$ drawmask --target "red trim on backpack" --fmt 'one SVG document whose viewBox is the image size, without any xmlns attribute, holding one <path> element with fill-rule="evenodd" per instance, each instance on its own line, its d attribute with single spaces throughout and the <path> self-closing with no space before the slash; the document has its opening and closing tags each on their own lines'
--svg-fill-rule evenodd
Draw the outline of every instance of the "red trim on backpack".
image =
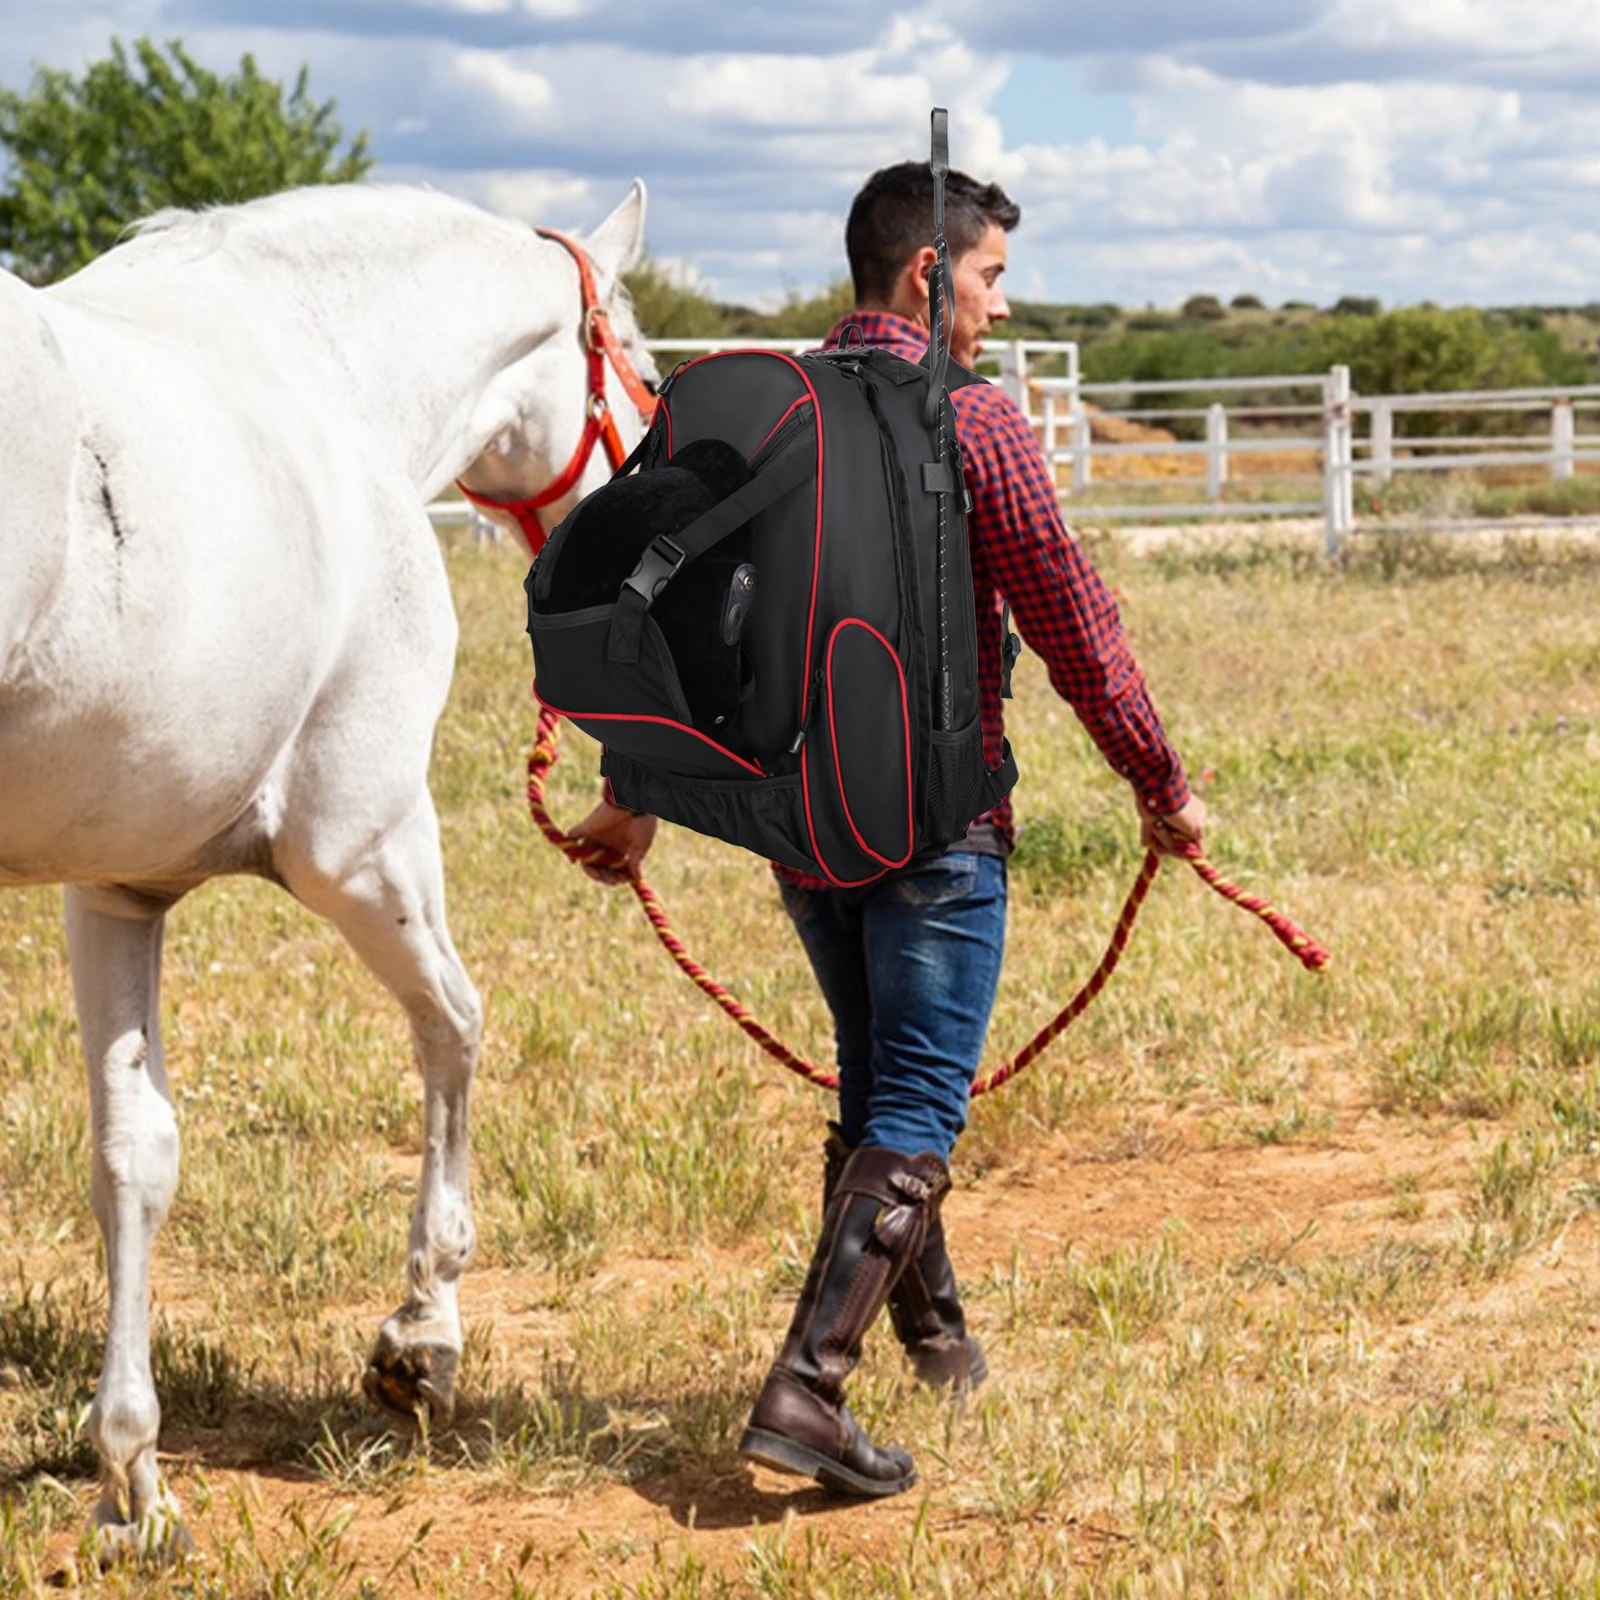
<svg viewBox="0 0 1600 1600">
<path fill-rule="evenodd" d="M 691 726 L 672 719 L 652 715 L 577 711 L 571 711 L 556 706 L 541 694 L 535 680 L 534 693 L 540 703 L 558 715 L 579 723 L 590 720 L 651 723 L 666 726 L 690 735 L 708 745 L 720 755 L 759 777 L 768 776 L 760 766 L 736 755 Z"/>
<path fill-rule="evenodd" d="M 887 640 L 878 630 L 860 618 L 844 618 L 839 621 L 830 635 L 826 654 L 825 677 L 827 688 L 829 734 L 837 785 L 846 820 L 858 846 L 864 853 L 887 868 L 901 868 L 913 854 L 915 835 L 912 806 L 912 780 L 908 698 L 904 671 L 897 654 Z M 835 727 L 833 689 L 831 674 L 834 646 L 840 632 L 846 626 L 862 627 L 881 644 L 895 664 L 902 695 L 902 720 L 905 738 L 908 849 L 899 860 L 890 860 L 867 844 L 855 822 L 850 808 L 839 758 L 839 747 Z"/>
<path fill-rule="evenodd" d="M 773 426 L 766 436 L 746 460 L 752 460 L 772 438 L 795 411 L 804 405 L 813 403 L 811 396 L 803 396 L 793 402 Z"/>
<path fill-rule="evenodd" d="M 859 887 L 875 881 L 883 874 L 875 873 L 858 880 L 845 880 L 834 874 L 823 859 L 817 844 L 813 817 L 811 811 L 806 752 L 802 752 L 801 768 L 803 801 L 813 856 L 827 881 L 836 887 L 843 888 Z"/>
<path fill-rule="evenodd" d="M 807 699 L 811 678 L 812 638 L 815 618 L 815 606 L 820 566 L 820 546 L 823 498 L 823 471 L 824 451 L 820 404 L 815 389 L 805 371 L 793 357 L 784 352 L 757 348 L 714 352 L 685 364 L 674 376 L 678 376 L 703 363 L 732 356 L 762 355 L 783 361 L 792 367 L 806 387 L 807 395 L 816 408 L 817 428 L 816 516 L 814 534 L 813 575 L 807 626 L 805 665 L 801 688 L 800 717 L 803 727 L 808 708 Z"/>
<path fill-rule="evenodd" d="M 815 407 L 817 464 L 816 473 L 816 510 L 814 534 L 813 573 L 807 627 L 805 669 L 802 681 L 800 715 L 803 728 L 807 709 L 807 697 L 811 680 L 811 663 L 816 601 L 820 571 L 820 557 L 824 483 L 824 444 L 820 402 L 808 376 L 794 359 L 780 352 L 775 352 L 792 367 L 801 378 Z"/>
</svg>

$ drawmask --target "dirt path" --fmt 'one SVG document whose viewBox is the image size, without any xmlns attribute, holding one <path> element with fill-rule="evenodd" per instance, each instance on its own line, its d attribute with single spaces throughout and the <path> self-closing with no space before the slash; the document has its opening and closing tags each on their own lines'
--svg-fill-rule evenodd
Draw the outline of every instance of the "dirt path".
<svg viewBox="0 0 1600 1600">
<path fill-rule="evenodd" d="M 890 1560 L 918 1527 L 1014 1541 L 1019 1530 L 974 1520 L 938 1459 L 925 1459 L 923 1490 L 874 1507 L 836 1503 L 809 1486 L 763 1471 L 664 1471 L 629 1484 L 600 1473 L 531 1490 L 497 1474 L 410 1457 L 366 1483 L 340 1484 L 251 1460 L 251 1438 L 236 1431 L 231 1436 L 182 1440 L 167 1465 L 202 1549 L 218 1570 L 243 1559 L 333 1561 L 397 1587 L 417 1580 L 460 1596 L 509 1595 L 516 1572 L 527 1594 L 583 1593 L 610 1585 L 637 1587 L 654 1572 L 680 1569 L 688 1552 L 710 1572 L 728 1572 L 748 1559 L 753 1537 L 815 1537 L 858 1558 Z M 1089 1259 L 1174 1238 L 1196 1270 L 1249 1258 L 1275 1262 L 1357 1254 L 1397 1235 L 1416 1245 L 1459 1225 L 1462 1187 L 1484 1145 L 1481 1127 L 1410 1126 L 1349 1102 L 1334 1107 L 1330 1132 L 1314 1142 L 1279 1145 L 1217 1144 L 1203 1115 L 1149 1112 L 1135 1121 L 1137 1148 L 1107 1160 L 1103 1139 L 1058 1137 L 1041 1144 L 1026 1160 L 951 1194 L 946 1215 L 963 1274 L 972 1283 L 1007 1272 L 1017 1259 L 1037 1269 L 1068 1251 Z M 1461 1359 L 1451 1321 L 1470 1312 L 1481 1338 L 1509 1337 L 1529 1293 L 1577 1296 L 1600 1261 L 1600 1230 L 1586 1220 L 1490 1290 L 1387 1334 L 1396 1365 Z M 540 1352 L 573 1347 L 575 1315 L 554 1305 L 543 1275 L 496 1270 L 474 1273 L 464 1289 L 471 1321 L 492 1321 L 497 1354 L 519 1376 L 536 1382 Z M 649 1309 L 682 1281 L 731 1282 L 762 1267 L 759 1251 L 699 1251 L 688 1260 L 611 1259 L 583 1291 L 584 1302 L 612 1297 L 649 1338 Z M 1068 1510 L 1053 1525 L 1081 1563 L 1128 1536 L 1103 1518 Z M 162 1307 L 174 1321 L 204 1327 L 208 1309 L 200 1284 L 181 1282 L 169 1267 L 161 1284 Z M 993 1340 L 997 1386 L 1027 1382 L 1029 1357 L 1016 1343 Z M 87 1264 L 70 1257 L 31 1265 L 41 1279 Z M 348 1316 L 362 1327 L 376 1319 L 379 1306 L 350 1306 Z M 70 1540 L 55 1543 L 62 1574 L 71 1576 Z M 985 1338 L 985 1301 L 978 1295 L 973 1318 Z M 776 1340 L 784 1308 L 775 1298 L 770 1312 Z"/>
</svg>

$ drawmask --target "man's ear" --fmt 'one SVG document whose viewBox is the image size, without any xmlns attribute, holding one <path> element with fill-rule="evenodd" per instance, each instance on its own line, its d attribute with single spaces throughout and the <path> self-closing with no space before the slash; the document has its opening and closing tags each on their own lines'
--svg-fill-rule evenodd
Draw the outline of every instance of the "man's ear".
<svg viewBox="0 0 1600 1600">
<path fill-rule="evenodd" d="M 936 251 L 931 247 L 923 247 L 907 263 L 897 284 L 895 302 L 891 309 L 913 320 L 926 320 L 928 313 L 928 278 L 937 260 Z"/>
</svg>

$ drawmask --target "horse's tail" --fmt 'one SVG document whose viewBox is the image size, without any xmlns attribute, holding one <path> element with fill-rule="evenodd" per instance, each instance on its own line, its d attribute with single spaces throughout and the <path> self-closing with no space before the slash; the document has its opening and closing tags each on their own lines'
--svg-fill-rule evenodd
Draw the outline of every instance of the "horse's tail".
<svg viewBox="0 0 1600 1600">
<path fill-rule="evenodd" d="M 51 591 L 65 553 L 77 432 L 76 390 L 63 352 L 50 326 L 43 294 L 0 269 L 0 684 L 4 681 L 13 648 L 23 636 L 34 613 Z"/>
</svg>

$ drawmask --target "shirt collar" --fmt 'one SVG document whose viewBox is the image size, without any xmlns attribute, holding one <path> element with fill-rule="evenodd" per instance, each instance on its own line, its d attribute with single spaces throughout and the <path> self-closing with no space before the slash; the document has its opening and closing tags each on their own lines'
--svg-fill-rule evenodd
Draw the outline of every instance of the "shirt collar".
<svg viewBox="0 0 1600 1600">
<path fill-rule="evenodd" d="M 859 309 L 848 313 L 832 328 L 825 341 L 824 348 L 838 348 L 846 329 L 858 327 L 867 346 L 884 347 L 912 362 L 919 361 L 927 348 L 928 336 L 924 329 L 910 319 L 889 311 L 876 309 Z"/>
</svg>

